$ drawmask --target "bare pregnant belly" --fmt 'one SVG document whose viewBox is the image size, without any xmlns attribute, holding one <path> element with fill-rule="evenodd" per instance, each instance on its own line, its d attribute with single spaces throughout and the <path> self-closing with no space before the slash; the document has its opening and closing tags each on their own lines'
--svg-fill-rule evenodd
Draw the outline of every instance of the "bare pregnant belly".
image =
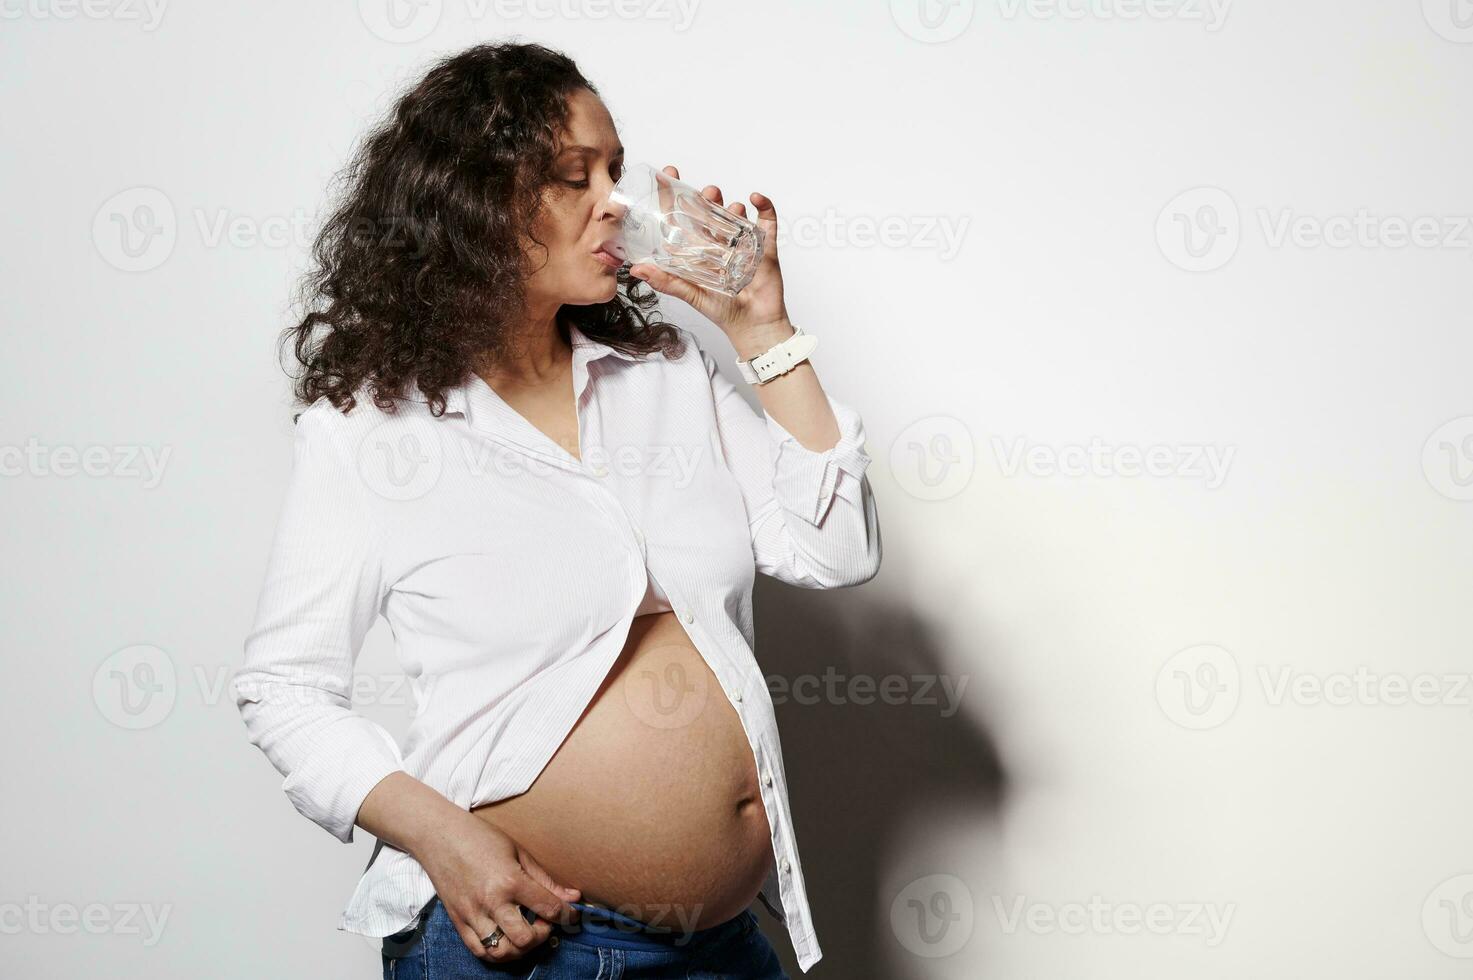
<svg viewBox="0 0 1473 980">
<path fill-rule="evenodd" d="M 672 612 L 636 616 L 623 651 L 586 711 L 527 792 L 472 811 L 527 848 L 556 880 L 580 889 L 585 899 L 647 922 L 687 929 L 707 928 L 737 915 L 755 899 L 772 861 L 769 826 L 756 779 L 753 756 L 734 708 Z"/>
</svg>

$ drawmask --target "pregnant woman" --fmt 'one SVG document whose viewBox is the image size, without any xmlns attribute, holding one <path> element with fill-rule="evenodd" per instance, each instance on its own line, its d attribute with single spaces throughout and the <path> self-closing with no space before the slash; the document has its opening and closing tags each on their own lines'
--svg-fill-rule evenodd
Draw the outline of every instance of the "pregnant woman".
<svg viewBox="0 0 1473 980">
<path fill-rule="evenodd" d="M 400 99 L 348 168 L 344 196 L 317 239 L 306 317 L 289 332 L 300 370 L 292 473 L 234 694 L 250 736 L 284 777 L 283 789 L 297 810 L 346 843 L 359 826 L 379 841 L 339 927 L 382 940 L 385 977 L 784 977 L 750 907 L 758 897 L 787 929 L 803 972 L 821 958 L 798 856 L 771 697 L 753 654 L 752 585 L 757 571 L 809 590 L 859 585 L 877 574 L 882 550 L 859 414 L 823 391 L 811 361 L 781 357 L 798 330 L 788 318 L 776 248 L 777 214 L 769 197 L 750 195 L 769 244 L 753 283 L 733 298 L 610 256 L 622 213 L 608 199 L 625 159 L 609 110 L 571 60 L 537 44 L 480 45 L 442 61 Z M 354 666 L 366 634 L 379 615 L 390 623 L 397 657 L 417 696 L 405 743 L 353 708 Z M 743 363 L 777 348 L 779 367 L 740 365 L 765 413 L 756 413 L 689 331 L 657 319 L 658 292 L 682 299 L 720 328 Z M 708 185 L 703 196 L 741 216 L 747 209 Z"/>
</svg>

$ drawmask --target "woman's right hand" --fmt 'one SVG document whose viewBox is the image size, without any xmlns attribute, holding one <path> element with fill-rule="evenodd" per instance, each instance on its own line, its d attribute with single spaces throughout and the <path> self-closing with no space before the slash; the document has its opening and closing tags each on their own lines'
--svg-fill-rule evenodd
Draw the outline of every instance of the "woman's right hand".
<svg viewBox="0 0 1473 980">
<path fill-rule="evenodd" d="M 414 855 L 434 884 L 438 897 L 469 951 L 487 962 L 500 963 L 520 958 L 547 940 L 554 921 L 567 925 L 577 921 L 578 911 L 566 903 L 579 899 L 580 890 L 555 882 L 533 857 L 506 834 L 463 810 L 464 818 L 435 836 L 432 844 L 419 848 Z M 504 937 L 494 949 L 483 946 L 481 940 L 500 926 Z M 519 905 L 533 910 L 539 918 L 533 924 L 526 921 Z"/>
</svg>

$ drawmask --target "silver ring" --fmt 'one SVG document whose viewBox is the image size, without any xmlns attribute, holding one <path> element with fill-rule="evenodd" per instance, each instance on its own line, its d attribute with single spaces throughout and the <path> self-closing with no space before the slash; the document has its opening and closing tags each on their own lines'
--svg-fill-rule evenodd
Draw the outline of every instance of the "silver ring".
<svg viewBox="0 0 1473 980">
<path fill-rule="evenodd" d="M 498 946 L 504 934 L 502 929 L 498 926 L 493 932 L 481 940 L 483 947 L 494 949 Z"/>
</svg>

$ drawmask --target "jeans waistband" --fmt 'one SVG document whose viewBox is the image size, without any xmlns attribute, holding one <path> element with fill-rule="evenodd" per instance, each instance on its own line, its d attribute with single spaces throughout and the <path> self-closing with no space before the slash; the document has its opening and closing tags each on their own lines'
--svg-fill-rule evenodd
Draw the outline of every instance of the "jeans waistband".
<svg viewBox="0 0 1473 980">
<path fill-rule="evenodd" d="M 685 929 L 678 919 L 669 924 L 640 922 L 606 907 L 573 901 L 580 913 L 579 921 L 569 926 L 554 923 L 553 932 L 561 940 L 587 945 L 636 950 L 688 949 L 727 937 L 730 933 L 741 930 L 750 931 L 756 928 L 756 917 L 749 908 L 723 923 L 700 930 Z M 382 939 L 382 955 L 389 959 L 398 959 L 408 955 L 423 941 L 425 931 L 432 916 L 443 909 L 436 895 L 424 906 L 413 925 L 401 933 Z M 529 910 L 523 909 L 524 916 L 533 921 L 537 917 Z M 444 928 L 451 929 L 446 918 Z"/>
<path fill-rule="evenodd" d="M 707 928 L 695 930 L 686 928 L 678 919 L 668 923 L 648 923 L 633 919 L 614 910 L 582 902 L 571 902 L 580 912 L 579 921 L 571 926 L 554 925 L 554 933 L 566 940 L 592 945 L 630 949 L 665 949 L 697 946 L 721 937 L 728 932 L 746 927 L 751 910 L 745 910 L 727 921 Z"/>
</svg>

